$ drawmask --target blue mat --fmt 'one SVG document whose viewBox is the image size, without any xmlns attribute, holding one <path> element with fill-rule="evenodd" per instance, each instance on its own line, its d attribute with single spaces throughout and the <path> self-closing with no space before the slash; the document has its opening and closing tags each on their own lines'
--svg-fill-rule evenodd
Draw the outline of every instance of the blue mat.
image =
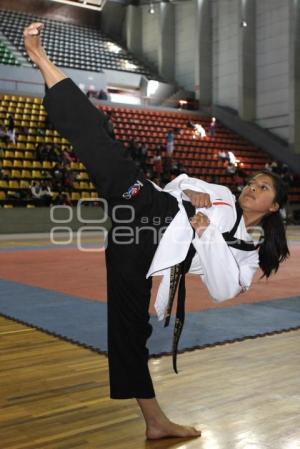
<svg viewBox="0 0 300 449">
<path fill-rule="evenodd" d="M 0 279 L 0 314 L 64 339 L 101 353 L 106 353 L 107 349 L 106 303 L 75 297 L 45 289 Z M 250 338 L 300 328 L 300 297 L 291 297 L 282 299 L 235 306 L 228 308 L 211 309 L 204 311 L 187 313 L 179 348 L 180 352 Z M 174 323 L 171 319 L 168 329 L 154 316 L 150 318 L 154 330 L 148 342 L 149 351 L 152 356 L 158 356 L 171 353 L 172 336 Z"/>
</svg>

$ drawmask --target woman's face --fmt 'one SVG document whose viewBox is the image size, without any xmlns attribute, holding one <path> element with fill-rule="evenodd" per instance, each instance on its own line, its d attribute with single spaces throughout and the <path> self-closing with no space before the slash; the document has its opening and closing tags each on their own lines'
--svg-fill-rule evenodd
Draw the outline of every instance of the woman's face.
<svg viewBox="0 0 300 449">
<path fill-rule="evenodd" d="M 247 211 L 251 211 L 259 213 L 266 214 L 270 212 L 274 212 L 279 209 L 279 205 L 276 203 L 274 203 L 276 193 L 272 178 L 270 176 L 263 174 L 259 174 L 251 179 L 247 185 L 243 189 L 239 198 L 239 203 L 243 210 Z"/>
</svg>

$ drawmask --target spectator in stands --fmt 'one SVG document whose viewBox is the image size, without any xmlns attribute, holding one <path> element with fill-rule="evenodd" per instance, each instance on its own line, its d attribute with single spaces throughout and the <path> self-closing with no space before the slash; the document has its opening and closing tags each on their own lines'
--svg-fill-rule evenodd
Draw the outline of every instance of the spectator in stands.
<svg viewBox="0 0 300 449">
<path fill-rule="evenodd" d="M 232 164 L 234 163 L 229 162 L 226 168 L 226 172 L 229 174 L 233 175 L 236 174 L 236 169 L 237 171 L 236 165 Z"/>
<path fill-rule="evenodd" d="M 3 126 L 0 126 L 0 140 L 5 143 L 8 143 L 9 141 L 8 132 L 5 126 L 1 125 Z"/>
<path fill-rule="evenodd" d="M 65 168 L 64 175 L 64 180 L 63 178 L 64 185 L 63 183 L 64 190 L 65 190 L 69 192 L 74 188 L 73 183 L 76 179 L 76 176 L 73 170 L 71 170 L 67 165 Z"/>
<path fill-rule="evenodd" d="M 180 161 L 173 161 L 171 169 L 171 175 L 175 177 L 183 173 L 184 168 Z"/>
<path fill-rule="evenodd" d="M 172 157 L 174 149 L 174 133 L 173 129 L 171 129 L 167 132 L 166 137 L 166 143 L 167 155 L 168 157 Z"/>
<path fill-rule="evenodd" d="M 271 161 L 270 159 L 267 163 L 266 161 L 265 168 L 265 170 L 272 172 Z"/>
<path fill-rule="evenodd" d="M 136 160 L 138 158 L 139 154 L 139 147 L 138 142 L 134 139 L 131 139 L 127 148 L 127 152 L 129 156 L 132 160 Z"/>
<path fill-rule="evenodd" d="M 15 128 L 11 129 L 6 128 L 5 126 L 1 126 L 0 129 L 0 140 L 2 140 L 6 144 L 10 142 L 11 143 L 16 144 L 16 130 Z"/>
<path fill-rule="evenodd" d="M 229 157 L 228 152 L 223 150 L 224 151 L 220 151 L 218 154 L 219 159 L 222 161 L 229 161 Z"/>
<path fill-rule="evenodd" d="M 50 186 L 44 181 L 42 181 L 42 183 L 37 182 L 33 182 L 30 187 L 31 194 L 33 199 L 35 199 L 35 201 L 36 205 L 41 206 L 48 206 L 51 204 L 52 198 L 52 194 L 53 196 Z"/>
<path fill-rule="evenodd" d="M 107 101 L 108 100 L 108 96 L 107 92 L 103 89 L 101 89 L 97 95 L 97 98 L 100 100 L 102 100 Z"/>
<path fill-rule="evenodd" d="M 60 192 L 55 198 L 53 202 L 53 205 L 65 205 L 72 206 L 72 203 L 68 197 L 67 193 L 63 192 Z"/>
<path fill-rule="evenodd" d="M 277 173 L 280 172 L 279 165 L 277 161 L 272 161 L 271 166 L 271 170 L 273 173 Z"/>
<path fill-rule="evenodd" d="M 173 161 L 172 158 L 168 157 L 169 156 L 164 156 L 162 162 L 163 166 L 162 179 L 163 184 L 164 184 L 168 183 L 171 179 L 172 161 Z"/>
<path fill-rule="evenodd" d="M 144 173 L 146 172 L 147 168 L 147 158 L 148 148 L 146 144 L 144 143 L 145 144 L 141 144 L 140 151 L 140 166 Z"/>
<path fill-rule="evenodd" d="M 0 180 L 8 180 L 9 178 L 9 177 L 5 172 L 4 174 L 1 164 L 1 160 L 0 163 Z"/>
<path fill-rule="evenodd" d="M 36 144 L 35 149 L 35 158 L 37 161 L 42 162 L 48 159 L 48 152 L 45 147 L 45 144 L 41 143 Z"/>
<path fill-rule="evenodd" d="M 208 133 L 210 137 L 214 138 L 216 135 L 216 126 L 217 126 L 216 122 L 216 118 L 214 117 L 213 116 L 209 126 L 209 130 Z"/>
<path fill-rule="evenodd" d="M 109 136 L 115 139 L 114 125 L 112 120 L 113 114 L 111 111 L 106 111 L 105 114 L 106 121 L 104 123 L 104 127 L 106 130 Z"/>
<path fill-rule="evenodd" d="M 194 126 L 194 130 L 193 139 L 200 137 L 202 139 L 206 137 L 206 132 L 204 128 L 201 124 L 196 123 L 196 124 L 192 125 Z"/>
<path fill-rule="evenodd" d="M 15 124 L 14 119 L 12 115 L 9 115 L 8 120 L 9 122 L 7 127 L 8 131 L 12 131 L 11 132 L 15 129 Z"/>
<path fill-rule="evenodd" d="M 62 153 L 63 163 L 65 164 L 69 164 L 70 162 L 74 162 L 76 161 L 76 157 L 74 153 L 67 147 L 63 147 L 62 149 Z"/>
<path fill-rule="evenodd" d="M 153 174 L 155 178 L 161 179 L 161 176 L 163 171 L 162 158 L 160 149 L 157 149 L 156 152 L 155 156 L 153 158 Z"/>
<path fill-rule="evenodd" d="M 52 166 L 51 172 L 53 183 L 55 190 L 58 190 L 58 185 L 61 188 L 64 182 L 64 179 L 65 169 L 61 168 L 57 162 L 54 166 L 53 168 Z"/>
</svg>

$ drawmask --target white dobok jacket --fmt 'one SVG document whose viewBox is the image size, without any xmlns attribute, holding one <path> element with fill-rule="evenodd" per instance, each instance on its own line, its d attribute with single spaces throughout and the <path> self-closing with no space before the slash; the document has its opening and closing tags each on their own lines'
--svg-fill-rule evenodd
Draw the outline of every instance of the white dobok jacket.
<svg viewBox="0 0 300 449">
<path fill-rule="evenodd" d="M 221 234 L 230 231 L 233 227 L 236 221 L 235 197 L 227 187 L 210 183 L 182 174 L 166 185 L 163 191 L 168 192 L 176 198 L 178 202 L 179 210 L 163 235 L 154 256 L 146 277 L 159 275 L 163 276 L 156 298 L 155 307 L 159 321 L 164 318 L 169 296 L 170 270 L 172 266 L 181 262 L 185 259 L 191 242 L 196 250 L 189 272 L 193 274 L 199 274 L 214 302 L 221 302 L 233 298 L 242 291 L 248 290 L 259 263 L 258 250 L 246 251 L 229 247 Z M 197 208 L 196 213 L 201 212 L 208 216 L 210 223 L 201 237 L 194 233 L 182 202 L 184 200 L 190 201 L 183 191 L 187 189 L 210 194 L 211 208 Z M 246 229 L 243 216 L 234 236 L 245 241 L 253 241 Z M 154 184 L 157 189 L 162 190 L 161 188 Z"/>
</svg>

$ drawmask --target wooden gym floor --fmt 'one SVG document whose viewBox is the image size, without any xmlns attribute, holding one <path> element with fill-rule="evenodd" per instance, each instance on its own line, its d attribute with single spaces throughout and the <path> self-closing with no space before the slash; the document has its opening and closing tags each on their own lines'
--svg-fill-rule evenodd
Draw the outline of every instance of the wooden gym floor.
<svg viewBox="0 0 300 449">
<path fill-rule="evenodd" d="M 191 449 L 300 449 L 300 330 L 180 354 L 181 371 L 178 376 L 172 372 L 169 356 L 151 360 L 150 365 L 156 389 L 157 397 L 163 409 L 171 419 L 181 423 L 195 425 L 203 430 L 201 438 L 191 440 L 179 439 L 169 439 L 157 441 L 146 441 L 144 434 L 144 422 L 134 400 L 117 401 L 109 399 L 108 369 L 106 357 L 13 321 L 0 317 L 0 351 L 1 355 L 0 374 L 0 444 L 2 449 L 140 449 L 153 448 Z"/>
</svg>

